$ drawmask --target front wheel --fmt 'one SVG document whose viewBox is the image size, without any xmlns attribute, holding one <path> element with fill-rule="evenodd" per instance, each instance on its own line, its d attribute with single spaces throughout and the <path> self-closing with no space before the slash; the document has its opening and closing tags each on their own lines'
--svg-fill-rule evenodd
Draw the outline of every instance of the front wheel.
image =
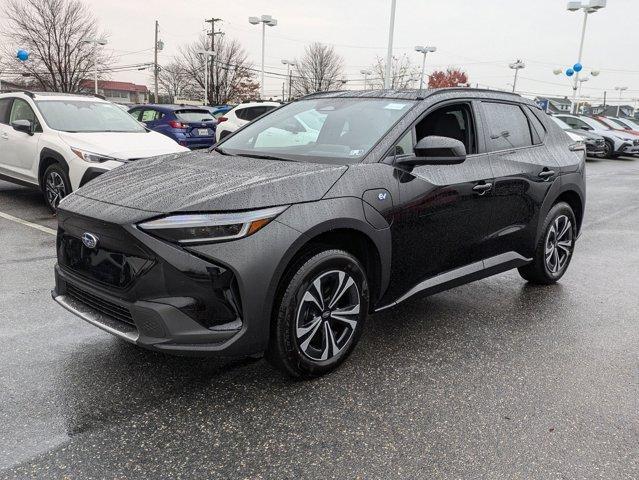
<svg viewBox="0 0 639 480">
<path fill-rule="evenodd" d="M 544 222 L 542 232 L 535 251 L 535 256 L 532 263 L 518 269 L 521 276 L 528 281 L 532 283 L 545 285 L 556 283 L 565 273 L 570 263 L 574 249 L 576 237 L 576 222 L 573 210 L 567 203 L 561 202 L 553 206 L 548 213 Z"/>
<path fill-rule="evenodd" d="M 47 168 L 43 176 L 42 187 L 46 203 L 49 209 L 54 213 L 56 212 L 59 202 L 67 195 L 71 192 L 71 186 L 67 175 L 63 168 L 58 164 L 54 163 Z"/>
<path fill-rule="evenodd" d="M 359 339 L 367 316 L 369 304 L 369 288 L 364 268 L 354 256 L 342 250 L 327 250 L 299 260 L 286 277 L 274 316 L 270 340 L 266 356 L 272 364 L 295 377 L 310 378 L 325 374 L 337 368 L 349 355 Z"/>
</svg>

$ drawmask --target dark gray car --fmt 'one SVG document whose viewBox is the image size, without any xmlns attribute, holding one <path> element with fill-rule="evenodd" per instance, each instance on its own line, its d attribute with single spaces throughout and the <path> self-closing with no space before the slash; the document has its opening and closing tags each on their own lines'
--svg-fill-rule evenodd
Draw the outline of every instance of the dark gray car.
<svg viewBox="0 0 639 480">
<path fill-rule="evenodd" d="M 569 266 L 583 218 L 585 199 L 583 146 L 572 145 L 560 128 L 529 100 L 510 94 L 464 88 L 427 91 L 347 91 L 312 95 L 277 109 L 241 129 L 220 143 L 215 150 L 138 161 L 103 175 L 64 200 L 59 207 L 55 300 L 83 319 L 123 339 L 159 351 L 186 354 L 250 355 L 265 352 L 273 363 L 293 375 L 307 377 L 323 374 L 337 367 L 354 348 L 369 313 L 389 308 L 418 294 L 430 294 L 516 267 L 527 281 L 546 285 L 558 281 Z"/>
</svg>

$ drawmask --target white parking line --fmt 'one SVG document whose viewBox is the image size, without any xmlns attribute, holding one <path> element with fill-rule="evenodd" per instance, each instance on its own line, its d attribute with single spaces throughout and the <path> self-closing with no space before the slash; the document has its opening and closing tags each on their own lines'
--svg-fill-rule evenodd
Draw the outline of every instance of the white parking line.
<svg viewBox="0 0 639 480">
<path fill-rule="evenodd" d="M 56 230 L 34 223 L 13 216 L 2 212 L 0 212 L 0 218 L 4 218 L 11 221 L 24 225 L 54 236 L 57 234 Z"/>
</svg>

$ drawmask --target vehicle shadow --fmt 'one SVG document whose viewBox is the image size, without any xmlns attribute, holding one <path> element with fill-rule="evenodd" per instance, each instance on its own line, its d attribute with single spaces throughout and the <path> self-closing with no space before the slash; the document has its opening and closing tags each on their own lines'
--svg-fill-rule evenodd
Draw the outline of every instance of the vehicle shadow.
<svg viewBox="0 0 639 480">
<path fill-rule="evenodd" d="M 148 351 L 121 341 L 100 336 L 100 341 L 80 345 L 66 357 L 58 381 L 61 413 L 71 436 L 108 424 L 122 422 L 134 416 L 154 411 L 170 410 L 172 415 L 183 415 L 190 410 L 198 411 L 207 410 L 232 413 L 238 402 L 278 415 L 278 405 L 291 399 L 311 406 L 318 401 L 316 397 L 350 385 L 348 395 L 370 403 L 376 397 L 378 385 L 394 381 L 400 372 L 407 372 L 408 379 L 428 382 L 428 377 L 440 363 L 453 364 L 456 358 L 496 352 L 505 334 L 524 338 L 530 329 L 540 329 L 540 323 L 551 321 L 549 314 L 562 291 L 561 285 L 539 288 L 523 284 L 517 290 L 510 282 L 480 282 L 427 298 L 410 300 L 393 309 L 370 317 L 362 338 L 352 356 L 340 369 L 328 376 L 309 382 L 296 381 L 275 370 L 265 360 L 176 357 Z M 534 315 L 526 314 L 533 307 Z"/>
<path fill-rule="evenodd" d="M 17 217 L 25 220 L 40 223 L 50 227 L 55 224 L 55 215 L 50 212 L 46 205 L 42 192 L 38 189 L 25 187 L 13 184 L 8 182 L 0 181 L 0 211 Z"/>
</svg>

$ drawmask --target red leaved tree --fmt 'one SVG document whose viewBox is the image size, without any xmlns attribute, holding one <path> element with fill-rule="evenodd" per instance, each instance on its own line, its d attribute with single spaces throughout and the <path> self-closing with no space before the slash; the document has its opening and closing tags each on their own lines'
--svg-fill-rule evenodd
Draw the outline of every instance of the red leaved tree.
<svg viewBox="0 0 639 480">
<path fill-rule="evenodd" d="M 435 71 L 430 75 L 428 83 L 428 88 L 435 88 L 456 87 L 460 84 L 464 85 L 468 84 L 468 77 L 466 73 L 459 69 L 449 68 L 445 71 Z"/>
</svg>

